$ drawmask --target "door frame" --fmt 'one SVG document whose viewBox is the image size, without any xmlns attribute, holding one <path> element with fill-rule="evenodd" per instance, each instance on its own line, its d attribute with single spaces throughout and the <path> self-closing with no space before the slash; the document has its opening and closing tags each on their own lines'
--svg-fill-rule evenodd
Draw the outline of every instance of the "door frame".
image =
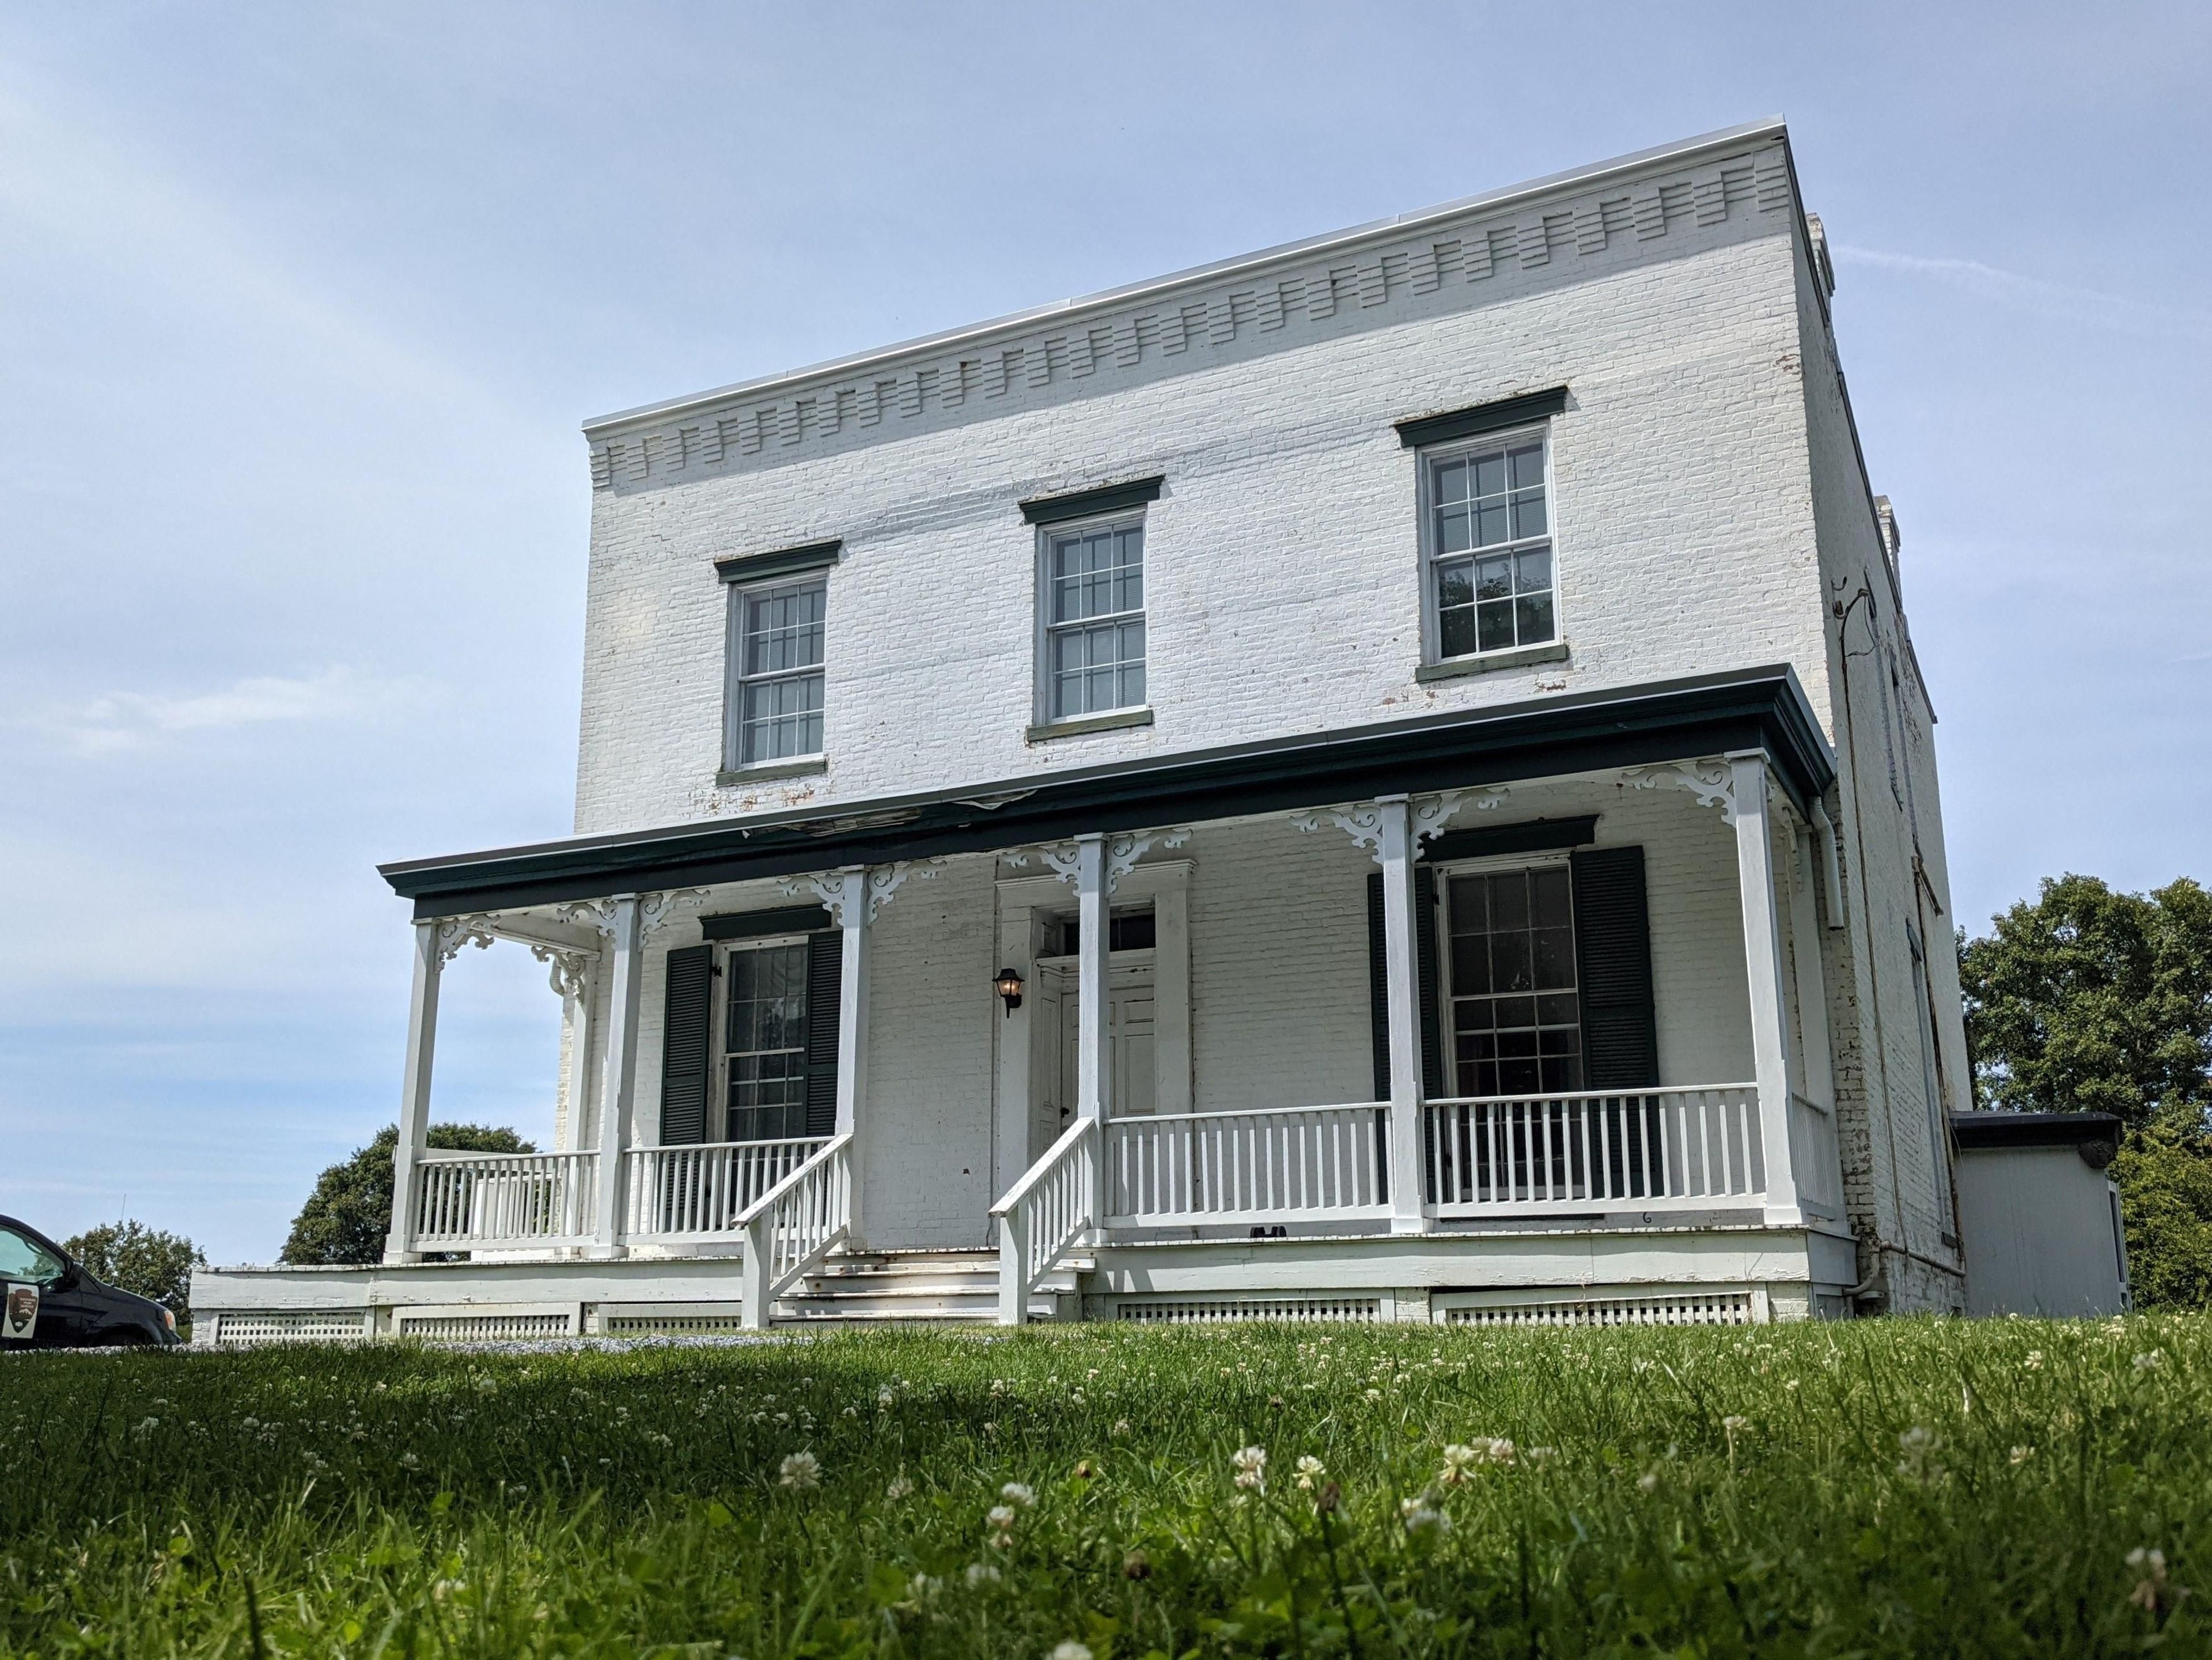
<svg viewBox="0 0 2212 1660">
<path fill-rule="evenodd" d="M 1189 1112 L 1194 1098 L 1191 1037 L 1191 987 L 1188 890 L 1194 860 L 1176 858 L 1139 864 L 1122 874 L 1111 897 L 1122 903 L 1149 899 L 1154 909 L 1156 941 L 1153 953 L 1155 1112 L 1162 1115 Z M 994 1196 L 1009 1189 L 1029 1168 L 1028 1151 L 1035 1044 L 1050 1042 L 1034 1016 L 1039 999 L 1024 996 L 1023 1007 L 994 1018 L 996 1095 L 993 1114 Z M 993 968 L 1011 968 L 1034 986 L 1046 927 L 1050 919 L 1075 909 L 1074 890 L 1055 875 L 1000 875 L 996 883 L 999 958 Z"/>
</svg>

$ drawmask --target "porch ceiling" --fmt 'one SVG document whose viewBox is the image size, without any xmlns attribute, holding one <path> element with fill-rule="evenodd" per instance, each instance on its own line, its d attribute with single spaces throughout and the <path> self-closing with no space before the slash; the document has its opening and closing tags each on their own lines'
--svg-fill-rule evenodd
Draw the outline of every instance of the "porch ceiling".
<svg viewBox="0 0 2212 1660">
<path fill-rule="evenodd" d="M 776 813 L 387 864 L 379 871 L 421 919 L 642 891 L 775 877 L 855 865 L 1024 846 L 1085 832 L 1115 832 L 1411 792 L 1499 784 L 1760 748 L 1768 753 L 1779 781 L 1802 809 L 1832 780 L 1833 756 L 1792 670 L 1775 665 L 1610 691 L 1566 695 L 934 792 L 842 804 L 834 810 Z"/>
</svg>

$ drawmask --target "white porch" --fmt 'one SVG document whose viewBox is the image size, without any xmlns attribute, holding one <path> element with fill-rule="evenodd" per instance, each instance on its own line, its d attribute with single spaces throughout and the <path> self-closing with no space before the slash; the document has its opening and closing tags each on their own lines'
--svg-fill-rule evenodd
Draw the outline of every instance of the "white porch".
<svg viewBox="0 0 2212 1660">
<path fill-rule="evenodd" d="M 755 1326 L 830 1309 L 841 1267 L 883 1291 L 902 1262 L 951 1287 L 920 1313 L 975 1313 L 980 1284 L 997 1319 L 1249 1309 L 1447 1310 L 1719 1298 L 1729 1310 L 1815 1309 L 1856 1278 L 1838 1165 L 1823 950 L 1842 903 L 1825 814 L 1774 783 L 1766 754 L 1752 751 L 1460 790 L 1434 791 L 794 875 L 428 918 L 419 923 L 391 1243 L 377 1295 L 446 1310 L 534 1287 L 585 1329 L 595 1304 L 568 1293 L 584 1281 L 680 1287 L 684 1319 Z M 1464 1092 L 1475 1075 L 1444 968 L 1421 959 L 1423 929 L 1443 953 L 1441 881 L 1569 858 L 1574 847 L 1450 858 L 1454 838 L 1490 826 L 1591 826 L 1584 845 L 1644 849 L 1656 1067 L 1649 1084 Z M 696 1140 L 666 1136 L 686 1032 L 671 974 L 720 973 L 729 949 L 819 937 L 834 983 L 834 1079 L 814 1079 L 814 1133 L 736 1140 L 715 1135 L 732 1080 L 716 1038 Z M 537 1154 L 457 1153 L 425 1146 L 441 975 L 466 946 L 514 940 L 546 960 L 567 1018 L 560 1144 Z M 1364 872 L 1381 878 L 1375 927 L 1363 910 Z M 1002 972 L 1022 982 L 1012 1008 L 993 989 Z"/>
</svg>

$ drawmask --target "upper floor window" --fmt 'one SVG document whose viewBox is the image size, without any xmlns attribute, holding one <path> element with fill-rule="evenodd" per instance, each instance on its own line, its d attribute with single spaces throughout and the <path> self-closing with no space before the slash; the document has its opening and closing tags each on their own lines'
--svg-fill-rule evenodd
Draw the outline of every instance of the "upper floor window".
<svg viewBox="0 0 2212 1660">
<path fill-rule="evenodd" d="M 1447 659 L 1544 645 L 1558 639 L 1546 434 L 1540 429 L 1425 453 L 1423 458 L 1428 599 L 1434 656 Z"/>
<path fill-rule="evenodd" d="M 732 587 L 732 713 L 727 765 L 740 769 L 788 759 L 816 757 L 823 753 L 826 581 L 819 575 L 791 581 Z"/>
<path fill-rule="evenodd" d="M 1043 700 L 1046 721 L 1055 722 L 1145 706 L 1146 696 L 1143 522 L 1140 517 L 1044 530 Z"/>
</svg>

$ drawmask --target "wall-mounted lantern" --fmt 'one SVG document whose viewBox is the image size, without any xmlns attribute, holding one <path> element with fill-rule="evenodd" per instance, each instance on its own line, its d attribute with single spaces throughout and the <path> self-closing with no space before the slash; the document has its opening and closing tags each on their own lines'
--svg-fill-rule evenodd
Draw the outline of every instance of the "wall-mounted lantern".
<svg viewBox="0 0 2212 1660">
<path fill-rule="evenodd" d="M 1011 967 L 1000 970 L 994 982 L 994 989 L 1004 1002 L 1008 1016 L 1021 1005 L 1024 982 L 1019 973 Z"/>
</svg>

